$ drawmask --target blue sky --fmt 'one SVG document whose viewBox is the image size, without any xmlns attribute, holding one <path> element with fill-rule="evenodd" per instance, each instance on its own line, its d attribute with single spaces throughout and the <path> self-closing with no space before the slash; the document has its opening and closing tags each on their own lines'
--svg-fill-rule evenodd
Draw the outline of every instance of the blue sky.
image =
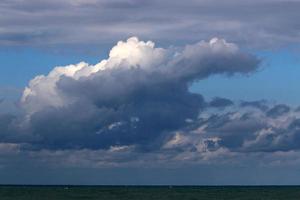
<svg viewBox="0 0 300 200">
<path fill-rule="evenodd" d="M 285 49 L 281 50 L 267 50 L 253 52 L 263 60 L 262 68 L 250 75 L 237 75 L 229 78 L 217 75 L 205 80 L 201 80 L 199 84 L 195 82 L 191 88 L 192 92 L 199 92 L 208 98 L 212 98 L 216 96 L 220 96 L 236 100 L 252 100 L 263 99 L 276 102 L 289 104 L 293 106 L 297 106 L 300 99 L 300 95 L 298 92 L 298 86 L 300 82 L 298 75 L 300 73 L 299 62 L 299 57 L 296 50 L 290 49 Z M 107 49 L 102 48 L 92 54 L 86 53 L 67 52 L 62 54 L 55 52 L 37 48 L 14 48 L 12 47 L 0 50 L 0 57 L 2 61 L 1 75 L 1 87 L 15 87 L 22 90 L 32 78 L 40 74 L 48 74 L 54 66 L 61 66 L 78 63 L 84 61 L 93 64 L 107 57 Z"/>
<path fill-rule="evenodd" d="M 263 59 L 263 67 L 255 73 L 249 76 L 237 76 L 228 78 L 217 76 L 200 82 L 202 84 L 195 84 L 192 91 L 200 92 L 209 97 L 220 96 L 237 100 L 252 100 L 263 99 L 276 102 L 289 104 L 293 106 L 297 106 L 300 99 L 298 88 L 299 80 L 298 75 L 300 71 L 299 64 L 299 56 L 297 56 L 297 52 L 290 50 L 279 50 L 273 51 L 256 52 L 255 54 Z"/>
<path fill-rule="evenodd" d="M 243 1 L 238 0 L 218 1 L 168 0 L 164 1 L 112 0 L 46 0 L 42 3 L 37 0 L 5 0 L 0 2 L 0 61 L 0 184 L 199 184 L 204 185 L 237 184 L 299 184 L 300 176 L 297 170 L 300 164 L 300 94 L 298 90 L 300 84 L 299 51 L 300 31 L 299 16 L 300 0 L 263 0 Z"/>
</svg>

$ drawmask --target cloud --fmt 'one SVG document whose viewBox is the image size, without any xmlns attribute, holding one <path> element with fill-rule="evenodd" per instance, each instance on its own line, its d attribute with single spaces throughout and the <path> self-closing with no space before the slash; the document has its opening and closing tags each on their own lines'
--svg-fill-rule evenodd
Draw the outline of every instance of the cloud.
<svg viewBox="0 0 300 200">
<path fill-rule="evenodd" d="M 171 132 L 183 129 L 192 121 L 196 120 L 200 112 L 206 109 L 206 102 L 200 94 L 194 94 L 189 91 L 189 85 L 195 81 L 217 74 L 222 74 L 230 76 L 236 73 L 248 74 L 254 72 L 259 66 L 260 60 L 253 55 L 243 52 L 234 43 L 229 43 L 222 39 L 214 38 L 207 42 L 203 41 L 182 47 L 162 48 L 155 47 L 154 43 L 150 41 L 144 42 L 134 36 L 125 41 L 119 41 L 111 50 L 108 58 L 94 65 L 90 65 L 84 62 L 73 65 L 55 67 L 48 75 L 40 75 L 32 79 L 24 91 L 21 99 L 20 106 L 24 111 L 23 116 L 18 116 L 14 118 L 4 118 L 2 127 L 5 132 L 17 132 L 13 134 L 2 134 L 3 142 L 10 143 L 27 143 L 26 149 L 108 149 L 114 146 L 134 146 L 141 151 L 150 151 L 154 149 L 159 149 L 165 139 Z"/>
<path fill-rule="evenodd" d="M 231 152 L 235 152 L 248 154 L 251 152 L 269 152 L 290 151 L 299 150 L 300 145 L 299 140 L 299 122 L 300 116 L 297 110 L 288 106 L 283 104 L 273 106 L 270 110 L 264 110 L 253 108 L 250 109 L 243 106 L 238 107 L 232 106 L 228 108 L 225 112 L 204 112 L 188 127 L 184 130 L 182 130 L 179 136 L 175 132 L 173 137 L 168 141 L 166 143 L 167 146 L 174 141 L 188 149 L 198 148 L 200 141 L 201 147 L 204 143 L 204 151 L 215 151 L 214 148 L 219 149 L 225 149 Z M 176 149 L 178 145 L 171 146 Z M 180 140 L 177 138 L 184 138 L 184 140 Z M 209 143 L 205 143 L 205 141 L 210 141 Z"/>
<path fill-rule="evenodd" d="M 143 42 L 134 36 L 125 41 L 119 41 L 111 50 L 107 58 L 94 65 L 83 62 L 72 65 L 56 67 L 46 75 L 40 75 L 32 79 L 24 91 L 19 106 L 22 110 L 18 115 L 4 114 L 0 115 L 0 138 L 1 148 L 7 148 L 6 155 L 14 158 L 1 160 L 1 166 L 9 165 L 14 160 L 25 159 L 31 160 L 35 158 L 37 163 L 48 163 L 54 165 L 64 159 L 67 166 L 113 166 L 144 165 L 148 163 L 176 166 L 180 163 L 208 163 L 233 162 L 261 157 L 266 157 L 273 162 L 278 156 L 278 152 L 285 154 L 299 151 L 299 111 L 287 105 L 281 104 L 272 104 L 266 101 L 242 101 L 238 104 L 228 99 L 217 97 L 208 102 L 199 94 L 190 92 L 189 87 L 193 82 L 218 74 L 231 76 L 237 73 L 248 74 L 256 71 L 260 63 L 258 58 L 239 49 L 237 45 L 227 42 L 223 39 L 214 38 L 207 42 L 203 41 L 181 47 L 159 48 L 152 41 Z"/>
<path fill-rule="evenodd" d="M 257 108 L 263 111 L 267 110 L 268 108 L 268 102 L 264 100 L 259 100 L 257 101 L 242 101 L 240 104 L 241 107 L 248 107 Z"/>
<path fill-rule="evenodd" d="M 290 111 L 290 107 L 286 105 L 282 104 L 278 104 L 280 105 L 277 105 L 270 109 L 267 113 L 268 116 L 271 117 L 276 117 L 281 116 L 286 113 Z"/>
<path fill-rule="evenodd" d="M 209 101 L 209 104 L 211 107 L 215 107 L 220 108 L 230 106 L 234 104 L 231 100 L 224 98 L 219 97 L 215 97 L 210 103 Z"/>
<path fill-rule="evenodd" d="M 50 72 L 47 76 L 42 75 L 36 77 L 30 81 L 29 86 L 25 90 L 22 99 L 22 103 L 28 112 L 34 112 L 46 106 L 58 107 L 63 106 L 78 100 L 74 99 L 80 96 L 80 92 L 84 92 L 87 98 L 99 98 L 104 99 L 114 98 L 115 94 L 121 96 L 131 92 L 141 86 L 160 84 L 186 84 L 196 80 L 206 78 L 211 75 L 218 74 L 224 74 L 231 75 L 235 73 L 249 73 L 255 71 L 260 61 L 252 55 L 243 53 L 239 51 L 237 46 L 224 40 L 215 38 L 207 42 L 202 41 L 193 45 L 188 45 L 183 49 L 178 51 L 171 49 L 154 48 L 154 43 L 150 41 L 146 42 L 140 41 L 137 38 L 133 37 L 124 42 L 120 41 L 110 52 L 108 60 L 104 60 L 93 66 L 83 62 L 73 65 L 62 67 L 57 67 Z M 97 96 L 93 89 L 98 91 L 101 97 Z M 89 86 L 91 90 L 86 90 L 83 86 Z M 71 89 L 77 84 L 76 91 Z M 78 92 L 80 88 L 84 90 Z"/>
<path fill-rule="evenodd" d="M 299 41 L 298 29 L 299 23 L 292 19 L 299 18 L 298 6 L 300 2 L 296 0 L 290 1 L 279 0 L 245 1 L 231 0 L 221 3 L 215 0 L 209 1 L 196 1 L 190 0 L 183 2 L 178 0 L 156 1 L 116 0 L 109 1 L 105 0 L 90 0 L 86 1 L 72 0 L 61 1 L 55 0 L 46 0 L 42 2 L 35 0 L 24 1 L 14 0 L 9 1 L 5 0 L 0 2 L 0 11 L 5 16 L 1 18 L 0 45 L 15 45 L 52 47 L 54 45 L 77 46 L 79 50 L 83 44 L 88 44 L 89 49 L 92 45 L 106 44 L 110 41 L 134 35 L 138 35 L 145 38 L 152 38 L 164 43 L 173 43 L 178 42 L 183 43 L 195 41 L 199 38 L 222 37 L 243 45 L 264 48 L 268 48 L 280 45 L 293 45 Z"/>
<path fill-rule="evenodd" d="M 281 104 L 272 104 L 266 101 L 243 101 L 237 104 L 228 99 L 218 97 L 207 103 L 200 94 L 190 92 L 189 87 L 193 82 L 218 74 L 231 76 L 237 73 L 246 74 L 255 72 L 259 66 L 260 60 L 254 56 L 240 50 L 237 46 L 222 39 L 214 38 L 207 42 L 203 41 L 182 47 L 160 48 L 150 41 L 144 42 L 134 36 L 125 41 L 120 41 L 111 49 L 108 58 L 94 65 L 83 62 L 72 65 L 56 67 L 46 75 L 40 75 L 32 79 L 24 91 L 20 103 L 23 112 L 16 116 L 6 114 L 0 116 L 0 142 L 3 148 L 11 149 L 9 153 L 19 159 L 37 157 L 39 161 L 55 163 L 61 159 L 67 161 L 66 165 L 93 165 L 97 166 L 137 165 L 149 162 L 165 164 L 188 163 L 235 162 L 239 159 L 247 159 L 247 155 L 254 158 L 258 156 L 269 157 L 265 154 L 273 154 L 267 159 L 274 160 L 280 151 L 286 154 L 299 150 L 299 111 L 287 105 Z M 103 158 L 97 159 L 99 154 Z M 43 156 L 49 157 L 43 160 Z"/>
</svg>

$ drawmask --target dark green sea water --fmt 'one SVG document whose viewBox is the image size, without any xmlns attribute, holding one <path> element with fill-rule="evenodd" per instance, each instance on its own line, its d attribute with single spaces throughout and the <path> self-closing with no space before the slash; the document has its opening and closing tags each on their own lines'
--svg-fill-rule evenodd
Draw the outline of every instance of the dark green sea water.
<svg viewBox="0 0 300 200">
<path fill-rule="evenodd" d="M 232 186 L 200 187 L 185 186 L 183 187 L 164 187 L 156 186 L 158 187 L 128 186 L 118 186 L 114 187 L 106 186 L 95 186 L 91 187 L 85 186 L 82 187 L 78 186 L 32 186 L 0 186 L 0 200 L 91 200 L 151 200 L 220 200 L 296 200 L 300 200 L 300 186 L 282 186 L 284 187 L 276 186 L 257 186 L 253 187 L 239 186 Z"/>
</svg>

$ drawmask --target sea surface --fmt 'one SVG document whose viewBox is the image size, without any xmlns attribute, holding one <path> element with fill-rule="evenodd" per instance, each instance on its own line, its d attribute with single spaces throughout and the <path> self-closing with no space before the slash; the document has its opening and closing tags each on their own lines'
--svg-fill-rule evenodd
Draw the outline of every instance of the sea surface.
<svg viewBox="0 0 300 200">
<path fill-rule="evenodd" d="M 300 186 L 0 186 L 0 200 L 300 200 Z"/>
</svg>

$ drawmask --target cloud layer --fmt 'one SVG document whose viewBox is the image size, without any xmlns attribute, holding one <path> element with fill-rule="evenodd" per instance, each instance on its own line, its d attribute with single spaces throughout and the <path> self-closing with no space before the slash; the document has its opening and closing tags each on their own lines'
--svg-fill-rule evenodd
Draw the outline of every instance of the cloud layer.
<svg viewBox="0 0 300 200">
<path fill-rule="evenodd" d="M 49 47 L 55 45 L 73 45 L 88 44 L 88 48 L 93 44 L 106 44 L 107 42 L 134 35 L 170 43 L 195 41 L 199 38 L 223 37 L 241 44 L 256 46 L 266 48 L 284 44 L 288 45 L 298 43 L 299 39 L 299 22 L 293 19 L 299 18 L 298 6 L 300 2 L 296 0 L 289 1 L 281 0 L 260 0 L 247 1 L 231 0 L 224 2 L 203 0 L 199 1 L 190 0 L 186 1 L 172 0 L 163 1 L 151 0 L 140 1 L 134 0 L 67 0 L 63 1 L 55 0 L 46 0 L 42 2 L 35 0 L 3 0 L 0 4 L 0 12 L 4 14 L 0 21 L 0 45 L 22 45 L 45 46 Z"/>
</svg>

